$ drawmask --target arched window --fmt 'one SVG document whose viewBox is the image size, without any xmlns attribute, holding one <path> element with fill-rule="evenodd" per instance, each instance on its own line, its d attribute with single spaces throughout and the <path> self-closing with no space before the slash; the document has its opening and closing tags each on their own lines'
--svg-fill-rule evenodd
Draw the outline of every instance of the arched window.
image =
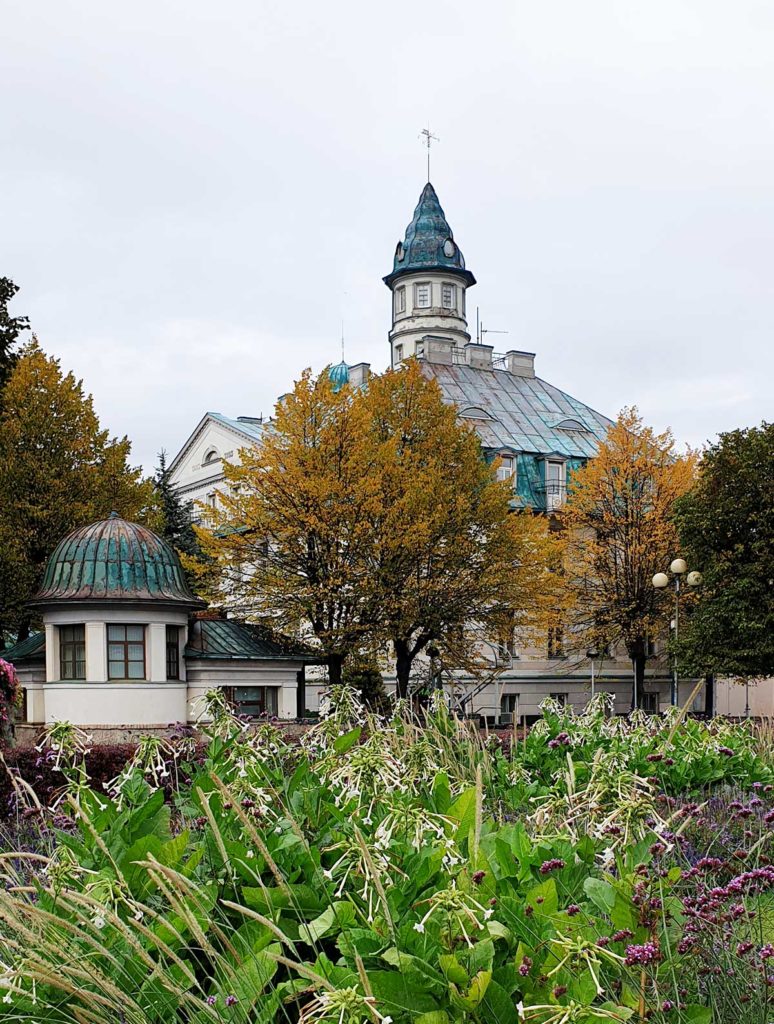
<svg viewBox="0 0 774 1024">
<path fill-rule="evenodd" d="M 202 464 L 207 465 L 219 461 L 220 457 L 218 451 L 214 448 L 210 448 L 204 456 Z"/>
</svg>

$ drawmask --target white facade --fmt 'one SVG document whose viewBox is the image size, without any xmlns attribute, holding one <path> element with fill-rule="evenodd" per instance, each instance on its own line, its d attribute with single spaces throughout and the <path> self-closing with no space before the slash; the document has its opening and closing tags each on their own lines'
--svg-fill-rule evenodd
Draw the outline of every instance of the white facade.
<svg viewBox="0 0 774 1024">
<path fill-rule="evenodd" d="M 455 349 L 463 350 L 471 341 L 466 318 L 466 294 L 467 282 L 465 276 L 451 269 L 442 271 L 415 271 L 402 276 L 390 286 L 392 293 L 392 326 L 389 334 L 393 366 L 413 355 L 424 355 L 427 344 L 433 338 L 451 342 Z"/>
</svg>

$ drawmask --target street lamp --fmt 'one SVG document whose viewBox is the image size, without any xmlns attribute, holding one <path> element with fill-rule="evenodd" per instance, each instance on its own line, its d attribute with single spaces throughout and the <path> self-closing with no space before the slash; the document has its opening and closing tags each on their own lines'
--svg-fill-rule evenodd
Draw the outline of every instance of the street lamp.
<svg viewBox="0 0 774 1024">
<path fill-rule="evenodd" d="M 675 610 L 673 623 L 675 640 L 675 648 L 673 662 L 673 672 L 671 688 L 671 706 L 678 706 L 678 675 L 677 644 L 679 633 L 679 601 L 682 579 L 685 575 L 687 585 L 697 588 L 702 582 L 702 574 L 695 570 L 689 572 L 686 561 L 681 558 L 675 558 L 669 566 L 669 574 L 662 572 L 655 574 L 652 579 L 652 585 L 659 590 L 665 590 L 672 583 L 675 593 Z"/>
<path fill-rule="evenodd" d="M 590 659 L 591 669 L 591 698 L 593 702 L 595 694 L 595 659 L 599 657 L 599 651 L 596 646 L 591 646 L 586 652 L 586 656 Z"/>
</svg>

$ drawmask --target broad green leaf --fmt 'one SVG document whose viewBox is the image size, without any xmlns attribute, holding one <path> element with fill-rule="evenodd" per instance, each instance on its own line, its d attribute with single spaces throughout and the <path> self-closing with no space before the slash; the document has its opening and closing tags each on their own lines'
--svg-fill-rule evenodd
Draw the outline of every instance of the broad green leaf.
<svg viewBox="0 0 774 1024">
<path fill-rule="evenodd" d="M 470 830 L 475 824 L 475 808 L 476 798 L 475 789 L 471 788 L 465 791 L 457 797 L 449 807 L 446 813 L 447 816 L 459 822 L 457 833 L 458 837 L 467 837 Z"/>
<path fill-rule="evenodd" d="M 339 754 L 344 754 L 358 742 L 362 733 L 362 728 L 358 726 L 349 732 L 337 738 L 333 744 L 334 750 Z"/>
<path fill-rule="evenodd" d="M 558 909 L 558 894 L 555 879 L 549 878 L 533 888 L 526 894 L 526 903 L 532 907 L 535 913 L 548 917 L 556 913 Z"/>
<path fill-rule="evenodd" d="M 682 1008 L 680 1012 L 682 1024 L 712 1024 L 712 1012 L 711 1008 L 697 1005 L 690 1005 Z"/>
<path fill-rule="evenodd" d="M 467 986 L 469 979 L 469 974 L 453 954 L 442 954 L 438 959 L 440 968 L 447 980 L 461 987 Z"/>
<path fill-rule="evenodd" d="M 616 901 L 616 892 L 611 884 L 600 879 L 589 877 L 585 881 L 583 887 L 584 891 L 591 901 L 601 910 L 605 913 L 612 911 Z"/>
<path fill-rule="evenodd" d="M 519 1018 L 514 1001 L 505 989 L 494 980 L 491 980 L 484 996 L 479 1014 L 479 1018 L 487 1024 L 518 1024 Z"/>
<path fill-rule="evenodd" d="M 368 970 L 366 974 L 379 1010 L 384 1015 L 391 1015 L 390 1010 L 399 1009 L 417 1013 L 433 1011 L 438 1009 L 437 1000 L 428 993 L 419 991 L 412 987 L 408 978 L 397 971 Z"/>
<path fill-rule="evenodd" d="M 421 1014 L 415 1018 L 415 1024 L 449 1024 L 450 1019 L 447 1013 L 442 1010 L 436 1010 Z"/>
<path fill-rule="evenodd" d="M 299 927 L 299 936 L 303 941 L 313 944 L 326 935 L 333 931 L 339 932 L 345 927 L 353 922 L 355 918 L 355 907 L 347 901 L 336 901 L 331 905 L 320 915 L 310 922 Z"/>
</svg>

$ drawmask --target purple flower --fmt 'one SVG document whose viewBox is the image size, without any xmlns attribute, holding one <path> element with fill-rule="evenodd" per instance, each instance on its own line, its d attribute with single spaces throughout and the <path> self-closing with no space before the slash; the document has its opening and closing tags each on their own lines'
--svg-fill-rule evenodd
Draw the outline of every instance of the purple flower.
<svg viewBox="0 0 774 1024">
<path fill-rule="evenodd" d="M 580 906 L 576 904 L 571 904 L 573 905 L 568 906 L 566 912 L 568 916 L 576 916 L 581 910 Z"/>
<path fill-rule="evenodd" d="M 236 996 L 232 994 L 227 996 L 225 1000 L 225 1005 L 228 1007 L 235 1005 L 238 1001 Z"/>
<path fill-rule="evenodd" d="M 651 941 L 638 945 L 630 945 L 626 947 L 626 956 L 625 963 L 630 966 L 635 965 L 645 965 L 658 962 L 661 958 L 661 953 L 657 944 Z"/>
<path fill-rule="evenodd" d="M 216 1004 L 217 998 L 215 995 L 211 995 L 207 997 L 206 1002 L 208 1005 L 212 1006 Z"/>
<path fill-rule="evenodd" d="M 543 875 L 551 873 L 551 871 L 561 869 L 565 867 L 565 861 L 559 858 L 555 858 L 544 861 L 540 866 L 539 871 Z"/>
</svg>

